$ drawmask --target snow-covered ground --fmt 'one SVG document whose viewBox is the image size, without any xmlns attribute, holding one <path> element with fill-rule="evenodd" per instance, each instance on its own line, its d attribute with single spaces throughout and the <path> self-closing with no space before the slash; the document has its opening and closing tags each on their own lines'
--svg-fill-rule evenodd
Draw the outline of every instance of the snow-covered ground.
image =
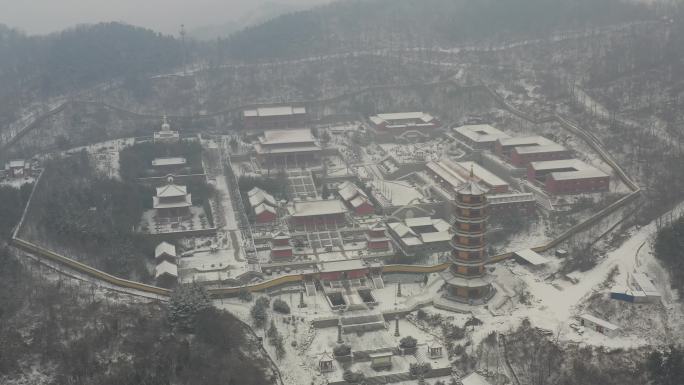
<svg viewBox="0 0 684 385">
<path fill-rule="evenodd" d="M 650 276 L 666 278 L 666 273 L 652 255 L 649 241 L 656 231 L 655 221 L 648 225 L 631 231 L 628 239 L 616 249 L 608 252 L 596 267 L 584 273 L 576 273 L 572 276 L 580 280 L 576 285 L 566 280 L 558 279 L 545 281 L 546 272 L 531 273 L 527 268 L 511 263 L 499 264 L 494 271 L 498 284 L 513 288 L 517 282 L 523 282 L 533 298 L 531 307 L 519 304 L 508 315 L 501 317 L 488 317 L 481 311 L 487 327 L 480 329 L 481 337 L 486 336 L 488 330 L 504 330 L 515 327 L 523 318 L 529 318 L 533 325 L 560 334 L 561 340 L 618 348 L 636 347 L 645 345 L 653 340 L 647 335 L 658 331 L 642 330 L 646 335 L 636 333 L 622 332 L 616 337 L 608 337 L 587 329 L 582 336 L 568 327 L 583 310 L 583 305 L 593 294 L 607 291 L 602 286 L 611 270 L 617 267 L 619 272 L 615 278 L 617 284 L 626 285 L 627 275 L 633 271 L 647 272 Z M 664 296 L 663 301 L 671 326 L 681 330 L 683 315 L 682 306 L 676 302 L 678 296 L 669 288 L 668 279 L 656 279 L 656 285 Z M 675 215 L 684 213 L 684 202 L 674 209 Z"/>
<path fill-rule="evenodd" d="M 390 206 L 403 206 L 412 203 L 421 203 L 425 199 L 424 195 L 409 183 L 404 181 L 387 181 L 375 179 L 371 182 L 374 193 L 377 193 L 379 197 L 384 199 Z"/>
</svg>

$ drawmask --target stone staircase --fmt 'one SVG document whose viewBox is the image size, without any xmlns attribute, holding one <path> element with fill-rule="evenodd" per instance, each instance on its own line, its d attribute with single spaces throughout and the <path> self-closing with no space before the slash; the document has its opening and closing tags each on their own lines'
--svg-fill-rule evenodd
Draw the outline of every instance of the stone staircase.
<svg viewBox="0 0 684 385">
<path fill-rule="evenodd" d="M 381 289 L 385 287 L 384 282 L 381 276 L 375 276 L 371 278 L 376 289 Z"/>
</svg>

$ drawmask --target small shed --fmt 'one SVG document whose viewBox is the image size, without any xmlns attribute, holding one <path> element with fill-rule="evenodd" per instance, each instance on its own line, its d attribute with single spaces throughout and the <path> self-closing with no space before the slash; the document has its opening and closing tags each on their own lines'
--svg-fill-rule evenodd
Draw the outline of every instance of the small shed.
<svg viewBox="0 0 684 385">
<path fill-rule="evenodd" d="M 525 249 L 514 252 L 514 255 L 517 261 L 524 264 L 535 266 L 540 266 L 546 264 L 549 260 L 531 249 Z"/>
<path fill-rule="evenodd" d="M 22 159 L 15 160 L 11 160 L 5 164 L 5 172 L 8 177 L 15 178 L 20 178 L 26 176 L 30 176 L 30 163 Z"/>
<path fill-rule="evenodd" d="M 327 352 L 323 352 L 320 357 L 319 360 L 319 370 L 321 373 L 325 373 L 334 371 L 335 369 L 333 357 Z"/>
<path fill-rule="evenodd" d="M 161 242 L 156 246 L 155 251 L 155 260 L 158 265 L 163 261 L 167 261 L 176 265 L 177 261 L 177 255 L 175 246 L 167 242 Z"/>
<path fill-rule="evenodd" d="M 611 337 L 618 333 L 619 327 L 609 322 L 591 315 L 589 314 L 583 314 L 579 317 L 580 319 L 580 324 L 583 326 L 591 329 Z"/>
<path fill-rule="evenodd" d="M 435 340 L 431 340 L 427 345 L 427 349 L 428 357 L 431 359 L 441 358 L 443 355 L 443 348 L 442 344 Z"/>
<path fill-rule="evenodd" d="M 630 285 L 634 291 L 639 291 L 643 292 L 645 297 L 645 301 L 650 302 L 656 302 L 660 300 L 661 296 L 654 284 L 647 274 L 643 273 L 632 273 L 629 278 Z"/>
</svg>

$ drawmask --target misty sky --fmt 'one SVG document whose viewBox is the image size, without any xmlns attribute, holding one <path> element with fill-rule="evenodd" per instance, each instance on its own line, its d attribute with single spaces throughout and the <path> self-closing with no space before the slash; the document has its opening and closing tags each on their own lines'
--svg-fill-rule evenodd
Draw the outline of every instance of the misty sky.
<svg viewBox="0 0 684 385">
<path fill-rule="evenodd" d="M 329 2 L 329 0 L 0 0 L 0 23 L 20 29 L 31 34 L 42 34 L 59 30 L 78 24 L 105 21 L 120 21 L 135 25 L 147 27 L 161 32 L 177 34 L 180 24 L 185 24 L 188 30 L 209 25 L 220 25 L 236 20 L 256 9 L 272 3 L 278 3 L 303 7 Z"/>
</svg>

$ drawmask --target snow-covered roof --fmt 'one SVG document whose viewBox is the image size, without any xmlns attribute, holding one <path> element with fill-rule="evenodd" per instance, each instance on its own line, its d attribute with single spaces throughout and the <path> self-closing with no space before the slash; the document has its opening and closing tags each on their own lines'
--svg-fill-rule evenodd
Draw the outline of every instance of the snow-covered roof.
<svg viewBox="0 0 684 385">
<path fill-rule="evenodd" d="M 321 150 L 319 146 L 315 144 L 298 146 L 272 146 L 260 144 L 256 144 L 255 149 L 258 154 L 277 154 L 294 153 L 313 152 L 317 152 Z"/>
<path fill-rule="evenodd" d="M 169 243 L 165 242 L 162 242 L 156 246 L 155 251 L 155 258 L 159 258 L 161 256 L 165 254 L 174 257 L 176 257 L 176 247 L 173 245 Z"/>
<path fill-rule="evenodd" d="M 498 139 L 510 138 L 510 136 L 488 124 L 477 124 L 473 125 L 466 125 L 454 128 L 454 131 L 474 142 L 481 143 L 485 143 L 494 142 Z"/>
<path fill-rule="evenodd" d="M 381 124 L 385 122 L 384 120 L 377 116 L 372 116 L 368 118 L 372 123 L 377 125 Z"/>
<path fill-rule="evenodd" d="M 449 275 L 448 277 L 445 277 L 445 281 L 449 284 L 463 287 L 474 288 L 483 287 L 487 286 L 491 284 L 490 280 L 484 279 L 489 277 L 479 277 L 467 278 L 450 274 L 448 270 L 443 272 L 442 271 L 442 276 Z"/>
<path fill-rule="evenodd" d="M 549 260 L 534 251 L 530 249 L 525 249 L 521 250 L 515 252 L 515 254 L 526 261 L 535 266 L 546 264 Z"/>
<path fill-rule="evenodd" d="M 348 202 L 350 203 L 352 207 L 357 208 L 362 205 L 369 202 L 367 198 L 365 196 L 361 196 L 359 195 Z"/>
<path fill-rule="evenodd" d="M 153 197 L 153 209 L 177 208 L 188 207 L 192 206 L 191 194 L 186 194 L 182 200 L 175 200 L 170 202 L 166 201 L 161 201 L 158 196 Z"/>
<path fill-rule="evenodd" d="M 607 321 L 585 313 L 585 314 L 580 315 L 580 318 L 602 327 L 607 330 L 614 331 L 619 329 L 619 327 Z"/>
<path fill-rule="evenodd" d="M 167 140 L 169 139 L 173 140 L 177 140 L 181 137 L 178 131 L 157 131 L 159 132 L 154 132 L 153 136 L 155 141 L 158 140 Z"/>
<path fill-rule="evenodd" d="M 632 279 L 636 284 L 640 290 L 647 294 L 657 294 L 658 290 L 657 289 L 651 280 L 646 274 L 642 273 L 632 273 L 631 276 Z"/>
<path fill-rule="evenodd" d="M 254 187 L 254 188 L 248 191 L 248 198 L 251 206 L 255 208 L 262 204 L 267 204 L 271 206 L 276 206 L 276 202 L 273 196 L 258 187 Z"/>
<path fill-rule="evenodd" d="M 478 179 L 490 188 L 493 187 L 508 186 L 508 183 L 499 177 L 480 165 L 474 162 L 470 161 L 469 161 L 455 163 L 468 173 L 472 170 L 474 177 Z"/>
<path fill-rule="evenodd" d="M 483 195 L 487 193 L 488 189 L 487 189 L 476 182 L 471 180 L 456 189 L 457 193 L 468 195 Z"/>
<path fill-rule="evenodd" d="M 515 147 L 513 151 L 517 152 L 519 154 L 526 154 L 543 153 L 564 152 L 568 150 L 561 145 L 553 143 L 554 144 L 543 145 L 525 146 Z"/>
<path fill-rule="evenodd" d="M 369 227 L 370 230 L 376 231 L 385 230 L 385 228 L 382 223 L 378 221 L 379 222 L 376 222 L 370 226 Z"/>
<path fill-rule="evenodd" d="M 357 185 L 350 181 L 346 181 L 339 185 L 338 189 L 338 193 L 343 200 L 348 201 L 352 199 L 358 195 L 363 195 L 365 198 L 365 193 L 359 189 Z"/>
<path fill-rule="evenodd" d="M 289 239 L 291 238 L 288 232 L 284 230 L 277 230 L 272 234 L 272 238 L 275 239 Z"/>
<path fill-rule="evenodd" d="M 322 262 L 318 264 L 319 271 L 324 272 L 333 272 L 342 271 L 355 270 L 362 269 L 367 267 L 362 260 L 358 259 L 354 259 L 350 260 L 345 260 L 326 262 Z"/>
<path fill-rule="evenodd" d="M 265 130 L 263 137 L 259 138 L 261 144 L 264 145 L 284 144 L 299 143 L 312 143 L 316 141 L 310 129 L 306 128 L 300 128 L 298 129 Z"/>
<path fill-rule="evenodd" d="M 269 212 L 275 214 L 276 212 L 275 208 L 271 206 L 264 203 L 261 203 L 254 207 L 254 211 L 256 215 L 259 215 L 264 212 Z"/>
<path fill-rule="evenodd" d="M 299 115 L 307 113 L 305 107 L 281 106 L 275 106 L 273 107 L 259 107 L 255 109 L 249 109 L 243 111 L 243 116 L 248 117 L 262 117 L 285 116 Z"/>
<path fill-rule="evenodd" d="M 152 166 L 156 167 L 160 166 L 183 165 L 187 163 L 186 159 L 183 157 L 166 157 L 162 158 L 157 158 L 152 161 Z"/>
<path fill-rule="evenodd" d="M 460 382 L 464 385 L 492 385 L 486 379 L 486 378 L 479 374 L 475 372 L 473 372 L 468 375 L 460 380 Z"/>
<path fill-rule="evenodd" d="M 451 237 L 448 231 L 438 231 L 440 232 L 436 232 L 424 233 L 420 234 L 422 242 L 425 243 L 443 242 L 448 241 L 452 238 Z"/>
<path fill-rule="evenodd" d="M 465 179 L 451 168 L 446 166 L 448 164 L 443 161 L 436 162 L 432 161 L 426 164 L 427 168 L 436 174 L 453 188 L 455 188 L 465 182 Z"/>
<path fill-rule="evenodd" d="M 399 222 L 392 222 L 394 223 L 389 223 L 388 225 L 397 236 L 401 238 L 406 238 L 404 237 L 411 236 L 416 237 L 417 235 L 414 231 L 403 223 Z"/>
<path fill-rule="evenodd" d="M 433 222 L 432 218 L 428 217 L 417 217 L 413 218 L 408 218 L 405 220 L 405 224 L 410 228 L 423 226 L 432 226 Z"/>
<path fill-rule="evenodd" d="M 556 143 L 545 137 L 537 135 L 534 136 L 518 137 L 501 138 L 497 140 L 501 145 L 505 147 L 532 146 L 543 146 L 556 144 Z"/>
<path fill-rule="evenodd" d="M 508 183 L 488 170 L 476 163 L 471 161 L 461 162 L 453 162 L 448 159 L 443 159 L 439 161 L 426 163 L 427 168 L 436 174 L 455 189 L 464 184 L 470 177 L 471 170 L 475 179 L 490 188 L 499 187 L 508 187 Z"/>
<path fill-rule="evenodd" d="M 17 159 L 19 160 L 10 160 L 7 164 L 9 168 L 21 168 L 25 167 L 26 164 L 25 160 Z"/>
<path fill-rule="evenodd" d="M 531 202 L 535 201 L 534 193 L 509 193 L 507 194 L 502 194 L 488 195 L 487 200 L 490 205 L 504 204 L 514 202 Z"/>
<path fill-rule="evenodd" d="M 171 183 L 156 188 L 156 197 L 164 198 L 184 196 L 187 194 L 187 190 L 186 186 L 182 185 L 178 185 Z"/>
<path fill-rule="evenodd" d="M 342 201 L 335 199 L 330 200 L 323 200 L 307 201 L 295 202 L 291 208 L 290 212 L 293 217 L 300 217 L 324 215 L 340 214 L 348 212 Z"/>
<path fill-rule="evenodd" d="M 401 240 L 402 243 L 408 246 L 414 246 L 421 245 L 424 243 L 423 242 L 419 237 L 415 236 L 408 236 L 406 237 L 402 237 Z"/>
<path fill-rule="evenodd" d="M 158 264 L 155 268 L 155 279 L 157 279 L 163 275 L 169 275 L 173 277 L 178 277 L 178 266 L 165 260 Z"/>
<path fill-rule="evenodd" d="M 392 129 L 399 129 L 429 127 L 431 128 L 435 126 L 436 120 L 432 115 L 422 112 L 403 112 L 401 113 L 384 113 L 369 117 L 369 119 L 374 125 Z"/>
<path fill-rule="evenodd" d="M 444 220 L 440 218 L 433 218 L 432 221 L 432 225 L 439 231 L 447 231 L 452 227 L 449 223 Z"/>
<path fill-rule="evenodd" d="M 564 180 L 601 177 L 609 177 L 606 173 L 577 159 L 568 159 L 564 160 L 555 160 L 549 161 L 531 162 L 529 166 L 535 171 L 549 171 L 553 179 L 558 180 Z"/>
<path fill-rule="evenodd" d="M 431 115 L 423 112 L 402 112 L 398 113 L 383 113 L 375 115 L 382 120 L 390 122 L 396 120 L 409 120 L 411 119 L 416 120 L 420 120 L 424 122 L 428 122 L 434 119 Z"/>
</svg>

